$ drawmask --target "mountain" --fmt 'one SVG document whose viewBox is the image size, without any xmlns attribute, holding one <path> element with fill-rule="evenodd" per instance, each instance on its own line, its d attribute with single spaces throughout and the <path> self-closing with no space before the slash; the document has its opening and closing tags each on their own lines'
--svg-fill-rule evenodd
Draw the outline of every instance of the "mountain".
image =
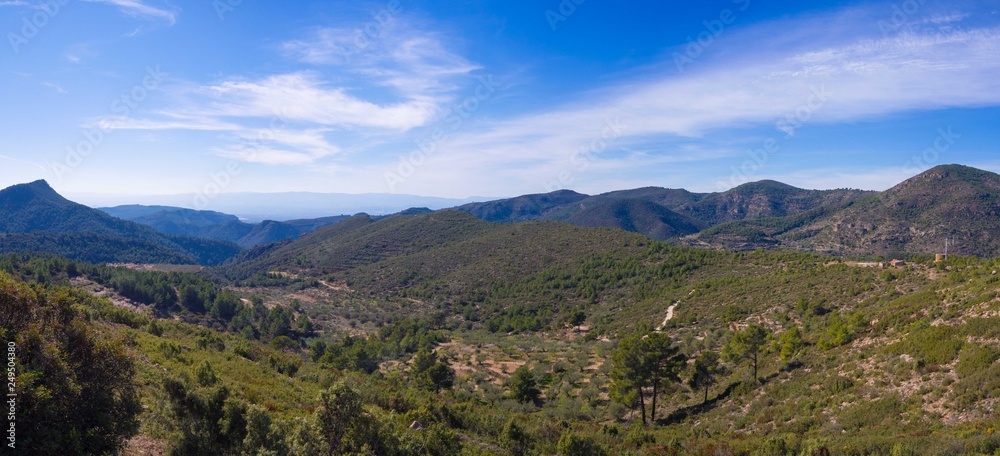
<svg viewBox="0 0 1000 456">
<path fill-rule="evenodd" d="M 571 224 L 584 227 L 610 227 L 643 234 L 653 239 L 662 240 L 699 232 L 705 227 L 704 223 L 673 211 L 653 202 L 639 199 L 622 199 L 586 207 L 572 215 L 566 221 Z"/>
<path fill-rule="evenodd" d="M 567 190 L 561 190 L 546 194 L 540 194 L 526 195 L 508 199 L 479 203 L 473 203 L 460 206 L 457 209 L 470 213 L 483 220 L 490 222 L 513 222 L 537 220 L 553 209 L 576 203 L 587 198 L 587 195 Z"/>
<path fill-rule="evenodd" d="M 695 202 L 672 207 L 676 211 L 703 222 L 710 226 L 740 220 L 790 216 L 812 210 L 822 206 L 855 199 L 870 193 L 856 190 L 805 190 L 775 181 L 766 180 L 744 184 L 725 192 L 704 195 Z"/>
<path fill-rule="evenodd" d="M 961 165 L 942 165 L 929 170 L 881 193 L 872 193 L 858 199 L 836 201 L 825 207 L 795 216 L 764 218 L 721 225 L 686 239 L 682 243 L 728 249 L 776 246 L 841 255 L 860 256 L 892 256 L 921 253 L 925 254 L 944 253 L 946 239 L 954 239 L 950 252 L 964 255 L 995 256 L 1000 252 L 1000 175 Z"/>
<path fill-rule="evenodd" d="M 902 183 L 874 197 L 808 225 L 789 232 L 787 236 L 795 247 L 845 254 L 871 253 L 889 255 L 901 252 L 944 253 L 945 239 L 952 237 L 958 246 L 951 246 L 952 252 L 965 255 L 996 256 L 1000 250 L 1000 175 L 960 165 L 947 165 L 934 168 Z"/>
<path fill-rule="evenodd" d="M 317 228 L 343 220 L 349 216 L 336 216 L 280 222 L 268 220 L 255 224 L 242 222 L 237 216 L 213 211 L 205 211 L 165 206 L 151 206 L 127 205 L 99 209 L 107 214 L 149 226 L 162 233 L 198 237 L 232 242 L 246 248 L 298 237 Z"/>
<path fill-rule="evenodd" d="M 822 191 L 801 189 L 773 181 L 762 181 L 742 185 L 726 192 L 718 193 L 693 193 L 686 190 L 652 187 L 617 191 L 591 196 L 567 190 L 488 202 L 463 205 L 456 208 L 491 222 L 514 222 L 534 220 L 562 221 L 579 226 L 618 228 L 643 234 L 654 239 L 661 240 L 689 235 L 717 225 L 738 220 L 794 215 L 865 196 L 866 192 L 854 190 L 838 190 Z"/>
<path fill-rule="evenodd" d="M 559 222 L 531 222 L 511 224 L 487 223 L 461 210 L 443 210 L 428 214 L 389 217 L 378 220 L 366 215 L 356 216 L 337 224 L 322 228 L 285 244 L 259 247 L 222 265 L 228 276 L 238 280 L 274 270 L 301 271 L 316 275 L 336 275 L 344 280 L 350 279 L 361 286 L 379 289 L 401 286 L 412 282 L 451 277 L 448 287 L 464 288 L 471 283 L 502 283 L 504 279 L 534 272 L 595 253 L 626 252 L 650 242 L 646 237 L 618 230 L 583 228 Z"/>
<path fill-rule="evenodd" d="M 394 214 L 412 207 L 425 207 L 436 210 L 475 202 L 496 199 L 483 197 L 457 198 L 447 198 L 388 193 L 382 194 L 347 194 L 302 192 L 256 193 L 234 192 L 220 194 L 210 199 L 194 194 L 164 195 L 106 195 L 86 194 L 70 195 L 76 200 L 93 207 L 111 207 L 132 204 L 140 200 L 143 204 L 173 207 L 195 207 L 237 216 L 244 222 L 254 223 L 269 220 L 281 221 L 320 218 L 336 214 L 355 214 L 363 212 L 374 215 Z"/>
<path fill-rule="evenodd" d="M 102 207 L 96 208 L 114 217 L 137 222 L 148 225 L 154 225 L 172 223 L 202 227 L 226 223 L 232 221 L 239 221 L 238 216 L 212 211 L 196 210 L 177 207 L 165 206 L 123 205 L 114 207 Z"/>
<path fill-rule="evenodd" d="M 73 202 L 59 195 L 44 180 L 13 186 L 0 192 L 0 232 L 4 236 L 0 252 L 45 251 L 77 259 L 96 261 L 157 262 L 216 264 L 238 253 L 240 247 L 231 243 L 158 233 L 151 228 L 137 223 L 112 217 L 102 212 Z"/>
</svg>

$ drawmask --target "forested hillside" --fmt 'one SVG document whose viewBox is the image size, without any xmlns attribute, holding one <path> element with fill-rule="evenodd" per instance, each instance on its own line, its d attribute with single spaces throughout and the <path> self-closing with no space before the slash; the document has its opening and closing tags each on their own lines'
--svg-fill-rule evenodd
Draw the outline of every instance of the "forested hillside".
<svg viewBox="0 0 1000 456">
<path fill-rule="evenodd" d="M 118 262 L 218 264 L 240 251 L 240 247 L 232 243 L 177 235 L 161 234 L 146 226 L 112 217 L 100 211 L 70 201 L 57 194 L 44 180 L 18 185 L 0 191 L 0 253 L 23 252 L 47 252 L 87 261 L 111 261 Z"/>
</svg>

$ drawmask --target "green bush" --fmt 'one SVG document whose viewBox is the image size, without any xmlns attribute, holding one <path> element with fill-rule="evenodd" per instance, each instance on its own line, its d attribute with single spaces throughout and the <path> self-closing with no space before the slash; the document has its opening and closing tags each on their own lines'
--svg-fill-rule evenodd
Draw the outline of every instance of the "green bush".
<svg viewBox="0 0 1000 456">
<path fill-rule="evenodd" d="M 606 452 L 592 437 L 582 436 L 578 435 L 572 431 L 567 431 L 562 434 L 557 445 L 557 449 L 562 456 L 604 456 Z"/>
</svg>

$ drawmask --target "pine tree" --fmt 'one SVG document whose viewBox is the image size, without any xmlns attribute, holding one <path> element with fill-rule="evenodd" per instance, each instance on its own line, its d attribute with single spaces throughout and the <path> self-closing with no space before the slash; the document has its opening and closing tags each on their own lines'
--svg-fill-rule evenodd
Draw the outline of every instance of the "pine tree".
<svg viewBox="0 0 1000 456">
<path fill-rule="evenodd" d="M 758 368 L 760 351 L 767 339 L 768 333 L 762 326 L 754 324 L 744 330 L 736 332 L 723 351 L 724 357 L 730 360 L 737 361 L 746 360 L 750 361 L 754 380 L 759 382 L 758 375 Z"/>
</svg>

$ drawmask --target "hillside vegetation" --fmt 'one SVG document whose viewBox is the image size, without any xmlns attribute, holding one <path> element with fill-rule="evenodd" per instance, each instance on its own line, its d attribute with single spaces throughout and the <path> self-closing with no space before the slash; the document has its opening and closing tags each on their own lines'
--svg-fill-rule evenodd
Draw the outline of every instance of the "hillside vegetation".
<svg viewBox="0 0 1000 456">
<path fill-rule="evenodd" d="M 995 432 L 1000 402 L 1000 302 L 996 262 L 965 259 L 893 269 L 865 268 L 815 255 L 759 252 L 732 254 L 673 247 L 609 230 L 605 241 L 614 246 L 625 235 L 636 243 L 550 264 L 537 270 L 463 279 L 463 266 L 388 287 L 357 282 L 336 290 L 306 279 L 309 269 L 295 268 L 300 277 L 251 288 L 233 288 L 187 275 L 97 268 L 56 259 L 9 258 L 4 268 L 21 277 L 97 291 L 86 283 L 104 283 L 117 293 L 163 283 L 176 290 L 175 299 L 127 310 L 71 292 L 95 318 L 93 327 L 131 342 L 144 411 L 138 415 L 143 427 L 130 444 L 146 444 L 181 454 L 235 454 L 259 447 L 293 455 L 305 445 L 319 445 L 320 454 L 342 454 L 365 443 L 383 445 L 377 454 L 795 454 L 826 449 L 833 454 L 991 454 L 1000 448 L 1000 437 Z M 668 365 L 655 394 L 644 359 L 662 351 L 642 341 L 660 324 L 668 352 L 687 361 Z M 426 306 L 403 306 L 414 320 L 391 317 L 351 329 L 326 316 L 353 313 L 352 322 L 380 309 L 416 301 Z M 221 298 L 188 308 L 182 290 L 194 286 L 200 296 L 235 294 L 251 302 L 231 315 L 216 309 Z M 352 275 L 384 262 L 453 251 L 423 244 L 422 249 L 383 252 L 369 264 L 353 263 Z M 344 431 L 323 427 L 324 418 L 358 416 Z M 537 223 L 523 227 L 592 231 L 558 224 Z M 485 254 L 472 272 L 503 259 Z M 201 326 L 152 318 L 171 314 Z M 559 249 L 535 247 L 538 256 L 551 255 Z M 578 333 L 569 326 L 582 323 L 591 329 Z M 232 421 L 243 423 L 234 428 L 211 424 Z M 397 229 L 411 222 L 401 218 L 391 222 Z M 331 451 L 330 431 L 340 446 Z M 424 431 L 408 429 L 415 420 Z M 662 321 L 671 306 L 674 318 Z"/>
<path fill-rule="evenodd" d="M 244 248 L 249 248 L 288 239 L 292 239 L 317 228 L 335 223 L 347 218 L 349 216 L 335 216 L 304 220 L 294 220 L 283 222 L 269 220 L 254 224 L 242 222 L 237 216 L 211 211 L 201 211 L 174 207 L 130 205 L 99 209 L 112 216 L 149 226 L 161 233 L 211 239 L 232 242 Z"/>
<path fill-rule="evenodd" d="M 100 211 L 70 201 L 57 194 L 44 180 L 18 185 L 0 191 L 0 253 L 23 252 L 48 252 L 88 261 L 144 262 L 149 263 L 161 262 L 199 264 L 217 264 L 241 251 L 239 246 L 231 243 L 184 236 L 163 234 L 143 225 L 112 217 Z"/>
</svg>

